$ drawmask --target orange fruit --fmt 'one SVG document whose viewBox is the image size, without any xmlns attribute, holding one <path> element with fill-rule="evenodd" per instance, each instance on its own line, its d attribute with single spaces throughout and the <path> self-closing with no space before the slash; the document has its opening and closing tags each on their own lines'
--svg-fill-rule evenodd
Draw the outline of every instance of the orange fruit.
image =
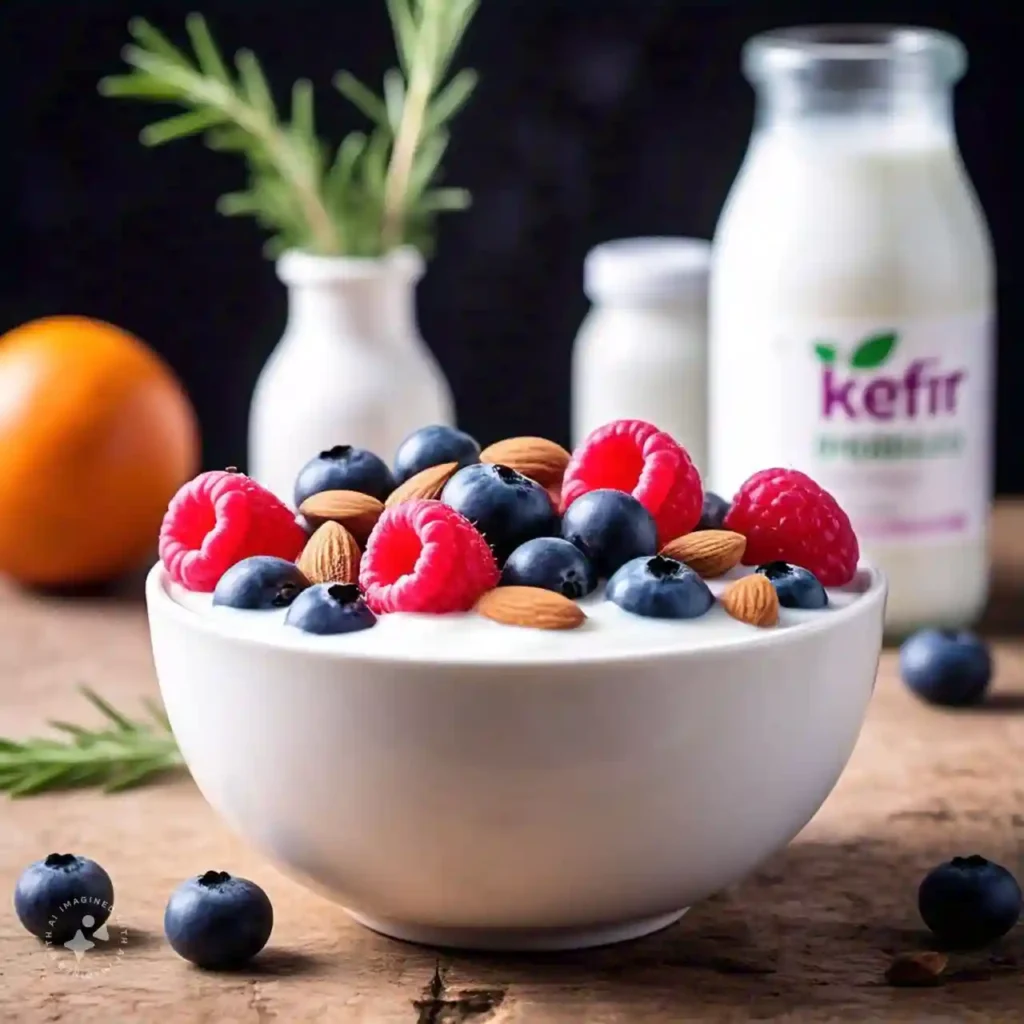
<svg viewBox="0 0 1024 1024">
<path fill-rule="evenodd" d="M 29 585 L 74 585 L 109 581 L 138 566 L 155 548 L 160 523 L 167 504 L 179 486 L 198 471 L 200 434 L 192 405 L 170 369 L 140 340 L 112 325 L 78 316 L 59 316 L 29 322 L 0 337 L 0 572 Z"/>
</svg>

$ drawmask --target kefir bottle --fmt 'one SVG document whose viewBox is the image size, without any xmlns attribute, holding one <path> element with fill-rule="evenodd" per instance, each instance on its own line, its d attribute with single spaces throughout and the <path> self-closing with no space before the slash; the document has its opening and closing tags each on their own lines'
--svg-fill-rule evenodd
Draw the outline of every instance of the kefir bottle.
<svg viewBox="0 0 1024 1024">
<path fill-rule="evenodd" d="M 711 487 L 728 496 L 752 472 L 772 465 L 801 468 L 833 493 L 851 515 L 865 558 L 883 568 L 890 581 L 886 628 L 895 635 L 925 624 L 959 627 L 977 618 L 986 599 L 989 571 L 987 536 L 992 490 L 994 267 L 987 226 L 957 150 L 951 94 L 967 63 L 961 43 L 942 32 L 913 28 L 831 26 L 782 30 L 753 38 L 744 49 L 744 71 L 758 92 L 756 122 L 750 145 L 715 232 L 709 301 Z"/>
</svg>

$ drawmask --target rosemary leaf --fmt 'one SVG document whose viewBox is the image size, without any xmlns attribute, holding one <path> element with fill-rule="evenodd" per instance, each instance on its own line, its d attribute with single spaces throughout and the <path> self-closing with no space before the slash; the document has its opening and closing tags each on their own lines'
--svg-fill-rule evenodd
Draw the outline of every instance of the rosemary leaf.
<svg viewBox="0 0 1024 1024">
<path fill-rule="evenodd" d="M 471 196 L 468 190 L 459 188 L 437 188 L 424 193 L 418 205 L 418 209 L 423 212 L 445 212 L 466 210 L 471 204 Z"/>
<path fill-rule="evenodd" d="M 401 120 L 405 94 L 405 83 L 401 73 L 396 69 L 389 69 L 384 76 L 383 85 L 384 97 L 388 123 L 393 131 L 396 131 Z"/>
<path fill-rule="evenodd" d="M 389 138 L 386 133 L 379 129 L 372 133 L 363 154 L 361 163 L 364 181 L 370 194 L 381 194 L 384 188 L 387 169 L 387 156 L 389 144 Z"/>
<path fill-rule="evenodd" d="M 143 18 L 133 18 L 129 23 L 129 32 L 141 47 L 173 64 L 187 66 L 189 62 L 184 53 L 175 46 L 158 30 Z"/>
<path fill-rule="evenodd" d="M 387 0 L 388 11 L 400 64 L 407 75 L 413 61 L 416 48 L 417 27 L 409 6 L 408 0 Z"/>
<path fill-rule="evenodd" d="M 277 259 L 290 249 L 290 244 L 286 239 L 281 236 L 272 236 L 265 241 L 263 247 L 263 251 L 266 256 L 271 259 Z"/>
<path fill-rule="evenodd" d="M 109 720 L 115 724 L 121 731 L 134 731 L 138 726 L 117 710 L 97 693 L 85 685 L 79 687 L 79 692 L 98 710 Z"/>
<path fill-rule="evenodd" d="M 259 195 L 251 191 L 240 191 L 221 195 L 217 201 L 217 209 L 222 215 L 230 217 L 237 216 L 249 216 L 259 213 L 262 207 L 262 202 Z"/>
<path fill-rule="evenodd" d="M 314 115 L 314 100 L 312 83 L 307 79 L 299 79 L 294 83 L 292 91 L 292 118 L 291 129 L 296 138 L 304 141 L 308 144 L 316 144 L 315 120 Z"/>
<path fill-rule="evenodd" d="M 448 137 L 446 133 L 437 132 L 424 141 L 417 154 L 410 176 L 407 192 L 411 202 L 418 199 L 438 170 L 448 144 Z"/>
<path fill-rule="evenodd" d="M 435 74 L 438 79 L 443 78 L 447 73 L 455 53 L 461 43 L 469 24 L 479 5 L 479 0 L 448 0 L 447 4 L 441 4 L 440 15 L 445 21 Z"/>
<path fill-rule="evenodd" d="M 388 111 L 384 102 L 367 86 L 349 72 L 340 72 L 333 78 L 333 84 L 338 91 L 372 121 L 381 125 L 389 125 Z"/>
<path fill-rule="evenodd" d="M 158 146 L 177 139 L 201 133 L 223 123 L 223 115 L 215 110 L 196 110 L 179 114 L 153 123 L 143 128 L 140 134 L 140 139 L 146 146 Z"/>
<path fill-rule="evenodd" d="M 205 134 L 204 138 L 207 146 L 214 150 L 228 152 L 232 151 L 245 152 L 254 145 L 250 135 L 238 127 L 225 124 L 210 130 Z"/>
<path fill-rule="evenodd" d="M 242 49 L 236 56 L 235 61 L 239 74 L 244 95 L 252 107 L 272 123 L 277 119 L 276 107 L 266 79 L 258 60 L 252 51 Z"/>
<path fill-rule="evenodd" d="M 337 153 L 326 177 L 325 188 L 328 199 L 336 209 L 340 206 L 353 175 L 355 168 L 363 153 L 367 144 L 367 136 L 361 132 L 352 132 L 346 137 L 338 148 Z"/>
<path fill-rule="evenodd" d="M 443 127 L 467 102 L 476 86 L 479 77 L 474 71 L 467 69 L 456 74 L 444 89 L 439 92 L 428 108 L 424 131 L 428 135 Z"/>
<path fill-rule="evenodd" d="M 226 65 L 202 15 L 195 13 L 187 15 L 185 24 L 199 67 L 206 76 L 230 86 L 231 77 Z"/>
<path fill-rule="evenodd" d="M 100 93 L 106 97 L 144 99 L 160 102 L 175 101 L 180 93 L 179 89 L 147 74 L 139 73 L 105 77 L 100 84 Z"/>
</svg>

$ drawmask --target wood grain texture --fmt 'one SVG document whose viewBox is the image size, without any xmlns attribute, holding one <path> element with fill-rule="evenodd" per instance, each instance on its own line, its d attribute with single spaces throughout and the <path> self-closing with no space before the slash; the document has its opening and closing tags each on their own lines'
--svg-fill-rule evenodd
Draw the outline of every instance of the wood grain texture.
<svg viewBox="0 0 1024 1024">
<path fill-rule="evenodd" d="M 920 706 L 895 681 L 893 653 L 886 653 L 869 718 L 851 765 L 822 811 L 794 843 L 744 883 L 697 907 L 675 929 L 636 943 L 587 953 L 521 958 L 449 955 L 391 942 L 351 924 L 340 909 L 301 889 L 229 835 L 186 777 L 111 798 L 87 792 L 0 804 L 0 885 L 9 894 L 22 866 L 52 850 L 84 852 L 103 863 L 114 877 L 117 899 L 114 934 L 126 929 L 124 957 L 109 957 L 87 977 L 71 977 L 18 925 L 6 894 L 0 901 L 0 1022 L 213 1024 L 243 1022 L 390 1024 L 652 1024 L 748 1021 L 1018 1021 L 1024 1019 L 1024 925 L 995 952 L 951 958 L 948 982 L 935 989 L 894 989 L 883 982 L 893 955 L 927 947 L 915 911 L 916 884 L 927 867 L 952 855 L 979 852 L 1020 871 L 1024 827 L 1024 503 L 997 509 L 997 570 L 994 602 L 985 627 L 996 643 L 997 685 L 992 702 L 980 712 L 945 713 Z M 126 707 L 155 688 L 142 605 L 131 595 L 102 598 L 46 598 L 0 592 L 0 734 L 40 731 L 46 718 L 85 714 L 73 687 L 83 681 Z M 226 869 L 261 882 L 275 903 L 276 923 L 270 946 L 252 971 L 222 976 L 195 971 L 175 956 L 162 940 L 163 903 L 178 880 L 209 868 Z"/>
</svg>

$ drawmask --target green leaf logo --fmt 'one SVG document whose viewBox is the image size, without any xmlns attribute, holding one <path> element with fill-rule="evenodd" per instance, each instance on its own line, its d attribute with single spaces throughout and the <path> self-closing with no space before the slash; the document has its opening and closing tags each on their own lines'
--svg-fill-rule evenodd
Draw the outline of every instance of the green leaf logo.
<svg viewBox="0 0 1024 1024">
<path fill-rule="evenodd" d="M 869 337 L 862 341 L 854 351 L 850 360 L 851 367 L 858 369 L 870 369 L 877 368 L 889 358 L 897 343 L 897 335 L 894 331 Z"/>
<path fill-rule="evenodd" d="M 822 342 L 819 342 L 814 345 L 814 350 L 819 360 L 824 363 L 829 364 L 834 363 L 836 359 L 836 349 L 834 345 Z"/>
</svg>

